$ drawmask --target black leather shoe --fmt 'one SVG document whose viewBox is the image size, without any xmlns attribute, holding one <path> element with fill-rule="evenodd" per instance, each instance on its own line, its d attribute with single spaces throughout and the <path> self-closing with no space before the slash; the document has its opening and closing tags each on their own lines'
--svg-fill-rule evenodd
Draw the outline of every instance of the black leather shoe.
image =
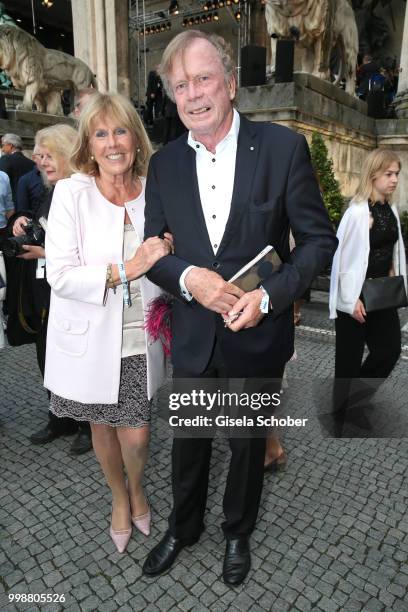
<svg viewBox="0 0 408 612">
<path fill-rule="evenodd" d="M 52 441 L 63 434 L 54 430 L 48 425 L 47 426 L 38 431 L 30 436 L 30 441 L 34 444 L 38 444 L 38 445 L 47 443 Z"/>
<path fill-rule="evenodd" d="M 75 434 L 77 430 L 66 430 L 68 431 L 60 430 L 56 430 L 51 427 L 49 423 L 44 428 L 33 434 L 29 438 L 32 443 L 39 445 L 48 443 L 61 436 L 67 436 Z"/>
<path fill-rule="evenodd" d="M 163 573 L 170 568 L 180 552 L 185 546 L 191 546 L 195 542 L 187 543 L 173 537 L 168 530 L 157 546 L 152 549 L 143 565 L 142 570 L 143 574 L 150 576 L 155 576 Z"/>
<path fill-rule="evenodd" d="M 70 454 L 80 455 L 85 453 L 92 449 L 92 441 L 91 437 L 90 432 L 80 429 L 70 448 Z"/>
<path fill-rule="evenodd" d="M 227 540 L 226 549 L 223 567 L 223 579 L 225 583 L 231 586 L 236 586 L 242 583 L 246 576 L 250 568 L 251 561 L 250 556 L 250 552 L 248 538 L 244 536 L 241 537 Z"/>
</svg>

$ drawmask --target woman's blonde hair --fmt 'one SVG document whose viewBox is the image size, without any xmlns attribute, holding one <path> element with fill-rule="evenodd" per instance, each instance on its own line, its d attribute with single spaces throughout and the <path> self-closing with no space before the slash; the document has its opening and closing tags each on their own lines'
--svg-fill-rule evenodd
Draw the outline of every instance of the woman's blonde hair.
<svg viewBox="0 0 408 612">
<path fill-rule="evenodd" d="M 373 181 L 386 172 L 392 163 L 397 163 L 401 170 L 401 161 L 397 154 L 391 150 L 377 148 L 370 153 L 363 163 L 359 184 L 353 200 L 357 202 L 366 201 L 372 197 L 373 191 Z"/>
<path fill-rule="evenodd" d="M 66 124 L 57 124 L 40 130 L 35 134 L 35 146 L 47 148 L 55 161 L 59 172 L 62 172 L 63 178 L 67 178 L 72 174 L 73 170 L 70 163 L 73 147 L 77 139 L 77 133 L 75 129 Z"/>
<path fill-rule="evenodd" d="M 151 144 L 145 129 L 137 112 L 129 100 L 120 94 L 108 93 L 103 94 L 98 92 L 92 96 L 80 116 L 78 130 L 78 140 L 72 154 L 71 163 L 75 171 L 94 176 L 99 174 L 98 164 L 91 156 L 90 140 L 93 121 L 99 116 L 108 118 L 117 122 L 119 126 L 128 129 L 133 137 L 136 149 L 135 160 L 133 168 L 134 176 L 146 176 L 148 164 L 152 151 Z"/>
</svg>

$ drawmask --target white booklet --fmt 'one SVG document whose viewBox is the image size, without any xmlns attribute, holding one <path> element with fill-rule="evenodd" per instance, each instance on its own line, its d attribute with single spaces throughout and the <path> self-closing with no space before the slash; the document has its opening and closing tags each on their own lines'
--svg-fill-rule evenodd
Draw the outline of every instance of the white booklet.
<svg viewBox="0 0 408 612">
<path fill-rule="evenodd" d="M 253 290 L 261 284 L 263 280 L 269 277 L 274 272 L 278 270 L 282 262 L 276 251 L 272 245 L 267 245 L 260 253 L 240 269 L 229 281 L 247 292 Z"/>
</svg>

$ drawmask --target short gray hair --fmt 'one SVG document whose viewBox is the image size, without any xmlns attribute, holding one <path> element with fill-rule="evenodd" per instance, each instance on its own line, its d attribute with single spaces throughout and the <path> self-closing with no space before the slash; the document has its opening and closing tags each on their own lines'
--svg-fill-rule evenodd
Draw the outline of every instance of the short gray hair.
<svg viewBox="0 0 408 612">
<path fill-rule="evenodd" d="M 210 43 L 217 51 L 224 70 L 225 81 L 228 83 L 232 77 L 236 80 L 236 67 L 232 55 L 232 49 L 229 43 L 226 42 L 224 38 L 213 33 L 208 33 L 198 30 L 193 29 L 184 31 L 174 37 L 167 46 L 163 54 L 161 62 L 158 68 L 158 72 L 161 78 L 167 94 L 174 101 L 174 94 L 170 86 L 169 77 L 175 57 L 179 54 L 183 54 L 192 43 L 198 39 L 203 39 Z"/>
<path fill-rule="evenodd" d="M 15 134 L 11 133 L 6 133 L 8 134 L 3 135 L 1 140 L 3 145 L 4 144 L 11 144 L 14 148 L 18 150 L 22 150 L 23 149 L 23 145 L 22 138 L 19 136 Z"/>
</svg>

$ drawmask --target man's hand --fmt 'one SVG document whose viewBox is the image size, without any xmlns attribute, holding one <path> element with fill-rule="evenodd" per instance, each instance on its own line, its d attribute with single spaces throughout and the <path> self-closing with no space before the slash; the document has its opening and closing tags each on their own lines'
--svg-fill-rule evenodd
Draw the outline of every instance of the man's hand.
<svg viewBox="0 0 408 612">
<path fill-rule="evenodd" d="M 184 281 L 187 289 L 202 306 L 217 313 L 224 314 L 231 310 L 244 293 L 241 289 L 226 281 L 217 273 L 206 269 L 197 267 L 190 270 L 186 276 Z"/>
<path fill-rule="evenodd" d="M 227 326 L 230 330 L 236 332 L 245 329 L 257 326 L 258 324 L 265 315 L 260 311 L 260 305 L 263 297 L 263 293 L 262 289 L 256 289 L 243 295 L 235 304 L 233 308 L 228 313 L 228 318 L 234 319 L 235 315 L 241 312 L 236 320 Z"/>
<path fill-rule="evenodd" d="M 42 258 L 45 258 L 45 250 L 44 248 L 40 246 L 30 245 L 22 245 L 22 248 L 28 252 L 25 253 L 17 256 L 18 258 L 26 260 L 30 260 Z"/>
<path fill-rule="evenodd" d="M 13 235 L 15 236 L 24 235 L 25 233 L 24 227 L 26 226 L 28 222 L 28 218 L 24 216 L 19 216 L 14 223 L 13 228 Z"/>
<path fill-rule="evenodd" d="M 363 302 L 359 299 L 358 299 L 355 306 L 354 310 L 351 316 L 361 324 L 365 323 L 365 319 L 366 313 Z"/>
</svg>

